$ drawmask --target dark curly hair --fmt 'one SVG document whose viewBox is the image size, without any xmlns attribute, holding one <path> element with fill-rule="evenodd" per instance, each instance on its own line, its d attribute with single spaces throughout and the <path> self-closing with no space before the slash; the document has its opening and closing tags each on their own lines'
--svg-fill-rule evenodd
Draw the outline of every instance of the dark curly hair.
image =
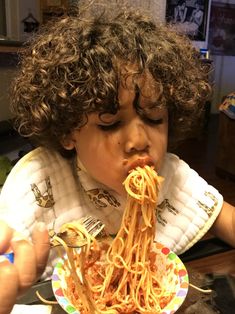
<svg viewBox="0 0 235 314">
<path fill-rule="evenodd" d="M 173 31 L 170 25 L 159 25 L 146 15 L 139 12 L 136 8 L 132 10 L 126 7 L 109 8 L 102 6 L 101 13 L 94 4 L 84 10 L 80 9 L 42 28 L 39 34 L 34 36 L 22 55 L 20 72 L 13 84 L 12 99 L 12 110 L 15 115 L 16 126 L 21 135 L 35 139 L 41 145 L 63 151 L 61 140 L 74 129 L 81 127 L 86 123 L 88 114 L 92 112 L 117 112 L 117 95 L 120 78 L 120 70 L 117 65 L 117 60 L 138 64 L 139 74 L 148 69 L 162 90 L 162 103 L 167 106 L 169 113 L 169 140 L 175 140 L 183 138 L 197 120 L 210 93 L 210 88 L 207 82 L 208 70 L 199 58 L 198 52 L 192 46 L 189 40 Z"/>
</svg>

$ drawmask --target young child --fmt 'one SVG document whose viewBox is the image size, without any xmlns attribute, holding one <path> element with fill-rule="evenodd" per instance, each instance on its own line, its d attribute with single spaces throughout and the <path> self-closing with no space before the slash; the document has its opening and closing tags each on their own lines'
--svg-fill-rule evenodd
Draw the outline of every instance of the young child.
<svg viewBox="0 0 235 314">
<path fill-rule="evenodd" d="M 25 49 L 19 74 L 15 81 L 12 96 L 12 109 L 15 115 L 17 128 L 21 134 L 38 143 L 39 147 L 22 158 L 10 173 L 1 193 L 0 216 L 2 220 L 0 228 L 0 247 L 1 253 L 11 246 L 15 255 L 14 265 L 1 257 L 0 270 L 0 313 L 9 313 L 18 294 L 32 285 L 44 269 L 43 278 L 49 277 L 52 271 L 54 256 L 47 261 L 49 249 L 48 229 L 58 230 L 63 223 L 88 215 L 96 217 L 104 222 L 109 233 L 115 234 L 119 228 L 126 196 L 122 183 L 130 170 L 138 165 L 152 164 L 158 173 L 165 178 L 158 198 L 156 238 L 178 254 L 188 249 L 210 229 L 221 238 L 231 244 L 235 245 L 234 218 L 235 209 L 224 201 L 220 193 L 206 182 L 184 162 L 169 152 L 176 142 L 184 138 L 197 123 L 210 90 L 207 80 L 208 71 L 200 61 L 198 54 L 187 39 L 178 35 L 167 26 L 159 25 L 136 9 L 132 10 L 110 6 L 100 8 L 95 4 L 68 17 L 62 18 L 33 38 L 29 47 Z M 9 284 L 6 291 L 5 282 Z M 32 238 L 32 243 L 26 240 Z"/>
</svg>

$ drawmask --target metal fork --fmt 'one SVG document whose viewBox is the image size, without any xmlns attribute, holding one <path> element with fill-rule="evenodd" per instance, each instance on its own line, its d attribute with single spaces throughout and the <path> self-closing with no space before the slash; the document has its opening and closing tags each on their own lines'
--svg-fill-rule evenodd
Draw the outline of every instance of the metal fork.
<svg viewBox="0 0 235 314">
<path fill-rule="evenodd" d="M 87 240 L 83 238 L 78 236 L 76 232 L 70 229 L 64 231 L 56 233 L 50 234 L 51 239 L 50 240 L 51 246 L 53 247 L 61 245 L 61 243 L 57 241 L 54 237 L 56 236 L 60 238 L 65 242 L 68 247 L 75 248 L 81 247 L 87 244 Z M 106 235 L 106 233 L 104 229 L 105 227 L 104 223 L 103 223 L 98 219 L 91 216 L 86 216 L 74 222 L 79 223 L 85 227 L 89 234 L 93 236 L 93 237 L 97 237 L 99 236 L 101 237 Z"/>
</svg>

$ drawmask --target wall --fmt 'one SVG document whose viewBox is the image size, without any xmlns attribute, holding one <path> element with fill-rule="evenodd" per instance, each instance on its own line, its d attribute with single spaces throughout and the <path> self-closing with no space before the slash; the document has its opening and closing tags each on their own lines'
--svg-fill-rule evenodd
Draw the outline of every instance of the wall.
<svg viewBox="0 0 235 314">
<path fill-rule="evenodd" d="M 11 81 L 15 74 L 15 72 L 16 72 L 14 68 L 9 68 L 3 67 L 5 68 L 0 68 L 0 121 L 2 120 L 9 119 L 10 117 L 10 112 L 8 104 L 9 102 L 9 88 Z"/>
<path fill-rule="evenodd" d="M 27 0 L 5 0 L 6 14 L 6 18 L 7 38 L 16 41 L 23 41 L 27 39 L 28 35 L 24 30 L 22 20 L 27 17 L 28 13 L 32 13 L 39 20 L 39 0 L 33 0 L 35 1 Z M 0 121 L 2 120 L 9 119 L 11 116 L 9 108 L 9 89 L 12 79 L 16 73 L 16 69 L 15 64 L 17 63 L 12 64 L 10 56 L 11 54 L 7 55 L 4 53 L 0 53 Z"/>
<path fill-rule="evenodd" d="M 223 96 L 235 91 L 235 79 L 234 75 L 235 71 L 235 56 L 212 55 L 213 62 L 214 66 L 214 93 L 212 101 L 212 112 L 214 113 L 218 112 L 218 106 L 220 103 Z M 217 1 L 213 0 L 215 2 L 227 3 L 231 4 L 235 4 L 235 0 L 221 0 Z"/>
<path fill-rule="evenodd" d="M 24 26 L 22 21 L 26 18 L 27 18 L 30 13 L 39 21 L 40 19 L 40 1 L 38 0 L 30 1 L 32 0 L 5 0 L 6 11 L 7 31 L 7 35 L 13 40 L 17 40 L 22 41 L 27 40 L 28 37 L 28 33 L 24 32 Z"/>
<path fill-rule="evenodd" d="M 215 114 L 218 110 L 218 106 L 221 102 L 222 97 L 230 93 L 235 91 L 235 80 L 234 76 L 235 72 L 235 57 L 233 56 L 212 56 L 213 61 L 214 65 L 214 93 L 212 101 L 212 110 Z"/>
<path fill-rule="evenodd" d="M 139 7 L 143 7 L 144 9 L 149 10 L 154 17 L 156 17 L 156 19 L 162 22 L 166 21 L 165 20 L 166 2 L 166 0 L 129 0 L 129 1 L 133 6 L 135 5 Z"/>
</svg>

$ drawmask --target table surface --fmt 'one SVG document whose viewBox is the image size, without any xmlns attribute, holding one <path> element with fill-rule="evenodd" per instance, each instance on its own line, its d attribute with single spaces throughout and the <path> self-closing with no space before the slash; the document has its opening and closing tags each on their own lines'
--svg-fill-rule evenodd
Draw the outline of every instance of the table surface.
<svg viewBox="0 0 235 314">
<path fill-rule="evenodd" d="M 177 314 L 231 314 L 235 314 L 235 249 L 228 246 L 219 240 L 213 240 L 202 241 L 194 246 L 188 253 L 180 256 L 186 267 L 189 275 L 189 282 L 198 287 L 204 289 L 212 289 L 212 293 L 203 293 L 190 286 L 188 292 L 185 302 L 183 304 L 177 312 Z M 46 282 L 35 285 L 27 295 L 20 299 L 18 303 L 22 303 L 31 304 L 40 303 L 36 297 L 35 299 L 35 291 L 39 290 L 44 297 L 49 299 L 53 299 L 53 294 L 50 282 Z M 59 305 L 53 305 L 52 314 L 63 314 L 65 313 Z"/>
</svg>

